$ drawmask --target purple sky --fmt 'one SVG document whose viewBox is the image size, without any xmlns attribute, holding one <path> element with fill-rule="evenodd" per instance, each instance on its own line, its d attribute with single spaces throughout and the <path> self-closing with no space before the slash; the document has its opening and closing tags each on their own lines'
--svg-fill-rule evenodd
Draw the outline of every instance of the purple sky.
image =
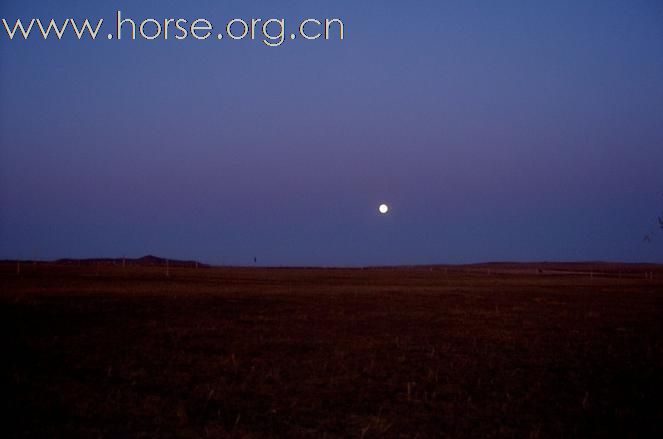
<svg viewBox="0 0 663 439">
<path fill-rule="evenodd" d="M 663 261 L 663 230 L 646 243 L 642 237 L 656 228 L 656 216 L 663 211 L 663 3 L 655 0 L 495 1 L 175 1 L 6 1 L 0 2 L 0 18 L 104 19 L 110 31 L 117 8 L 131 18 L 206 17 L 218 25 L 234 17 L 284 17 L 291 26 L 304 17 L 339 17 L 345 22 L 345 41 L 288 41 L 274 49 L 255 41 L 107 41 L 48 40 L 10 41 L 4 32 L 0 40 L 0 258 L 39 258 L 156 255 L 227 264 L 250 264 L 255 256 L 264 265 L 408 264 L 502 260 L 590 260 Z M 380 216 L 376 209 L 383 200 L 392 206 L 388 215 Z"/>
</svg>

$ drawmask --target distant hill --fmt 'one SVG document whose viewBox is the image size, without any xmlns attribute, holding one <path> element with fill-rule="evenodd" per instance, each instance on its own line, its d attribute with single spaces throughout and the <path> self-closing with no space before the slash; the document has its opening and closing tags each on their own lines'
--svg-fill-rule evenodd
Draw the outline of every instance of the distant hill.
<svg viewBox="0 0 663 439">
<path fill-rule="evenodd" d="M 139 258 L 95 258 L 75 259 L 69 258 L 59 259 L 53 262 L 58 264 L 73 265 L 87 265 L 91 264 L 112 265 L 123 265 L 121 264 L 137 266 L 164 266 L 167 264 L 174 267 L 207 267 L 210 265 L 193 260 L 186 260 L 168 259 L 152 255 L 146 255 Z"/>
</svg>

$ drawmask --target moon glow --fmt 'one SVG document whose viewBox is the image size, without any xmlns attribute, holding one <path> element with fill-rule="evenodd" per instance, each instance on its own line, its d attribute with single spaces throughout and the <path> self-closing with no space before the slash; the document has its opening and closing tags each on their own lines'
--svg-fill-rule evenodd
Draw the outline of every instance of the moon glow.
<svg viewBox="0 0 663 439">
<path fill-rule="evenodd" d="M 388 205 L 383 203 L 384 204 L 380 204 L 380 207 L 379 205 L 378 209 L 380 213 L 381 214 L 385 214 L 389 211 L 389 207 Z"/>
</svg>

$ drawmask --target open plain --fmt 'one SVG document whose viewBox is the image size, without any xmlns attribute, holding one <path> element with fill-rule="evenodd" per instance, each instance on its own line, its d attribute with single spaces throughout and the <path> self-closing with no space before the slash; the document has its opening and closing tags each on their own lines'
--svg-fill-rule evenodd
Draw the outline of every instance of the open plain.
<svg viewBox="0 0 663 439">
<path fill-rule="evenodd" d="M 157 259 L 149 265 L 114 261 L 0 264 L 0 320 L 3 326 L 3 405 L 5 437 L 329 437 L 663 437 L 663 267 L 654 265 L 586 264 L 489 264 L 458 266 L 359 268 L 241 268 L 162 264 Z"/>
</svg>

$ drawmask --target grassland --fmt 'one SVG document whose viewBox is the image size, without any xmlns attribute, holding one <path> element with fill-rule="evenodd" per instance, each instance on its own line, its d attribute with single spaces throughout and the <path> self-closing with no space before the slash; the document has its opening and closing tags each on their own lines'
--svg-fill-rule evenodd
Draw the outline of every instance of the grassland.
<svg viewBox="0 0 663 439">
<path fill-rule="evenodd" d="M 355 269 L 263 269 L 255 268 L 169 267 L 168 278 L 162 266 L 23 263 L 19 274 L 15 263 L 0 263 L 0 320 L 3 326 L 3 437 L 331 437 L 663 437 L 663 270 L 662 266 L 589 264 L 495 264 L 468 266 Z"/>
</svg>

